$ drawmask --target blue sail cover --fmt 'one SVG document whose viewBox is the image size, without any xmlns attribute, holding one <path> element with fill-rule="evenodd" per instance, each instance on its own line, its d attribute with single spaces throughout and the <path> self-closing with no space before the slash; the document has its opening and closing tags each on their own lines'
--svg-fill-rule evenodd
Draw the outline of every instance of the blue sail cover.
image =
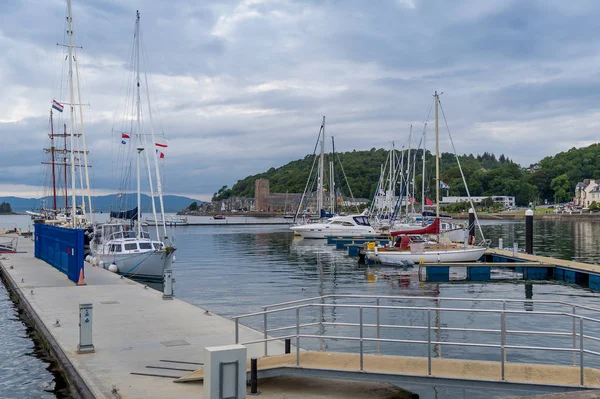
<svg viewBox="0 0 600 399">
<path fill-rule="evenodd" d="M 111 211 L 110 213 L 110 217 L 113 218 L 131 220 L 137 219 L 138 210 L 138 206 L 133 209 L 128 211 Z M 141 218 L 141 213 L 140 216 Z"/>
<path fill-rule="evenodd" d="M 323 209 L 321 209 L 320 212 L 320 217 L 323 218 L 329 218 L 333 217 L 333 215 L 328 213 Z"/>
</svg>

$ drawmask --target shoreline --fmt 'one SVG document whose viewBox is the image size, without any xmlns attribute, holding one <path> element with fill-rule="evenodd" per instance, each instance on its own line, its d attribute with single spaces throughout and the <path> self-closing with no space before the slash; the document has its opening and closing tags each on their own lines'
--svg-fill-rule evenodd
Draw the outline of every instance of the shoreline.
<svg viewBox="0 0 600 399">
<path fill-rule="evenodd" d="M 557 214 L 551 213 L 553 214 L 538 214 L 534 215 L 534 220 L 564 221 L 581 221 L 600 222 L 600 214 L 577 214 L 561 213 Z M 500 213 L 494 214 L 486 213 L 477 213 L 477 217 L 481 220 L 525 220 L 525 214 Z M 450 214 L 453 219 L 469 219 L 469 213 L 465 213 L 463 214 Z"/>
</svg>

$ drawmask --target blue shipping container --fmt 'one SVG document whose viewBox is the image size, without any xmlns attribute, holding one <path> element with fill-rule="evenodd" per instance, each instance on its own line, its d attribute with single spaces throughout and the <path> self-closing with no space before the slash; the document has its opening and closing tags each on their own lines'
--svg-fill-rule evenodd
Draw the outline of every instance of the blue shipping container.
<svg viewBox="0 0 600 399">
<path fill-rule="evenodd" d="M 72 282 L 78 282 L 79 276 L 84 269 L 84 230 L 53 226 L 40 223 L 35 223 L 35 246 L 34 253 L 35 257 L 44 261 L 65 274 Z"/>
</svg>

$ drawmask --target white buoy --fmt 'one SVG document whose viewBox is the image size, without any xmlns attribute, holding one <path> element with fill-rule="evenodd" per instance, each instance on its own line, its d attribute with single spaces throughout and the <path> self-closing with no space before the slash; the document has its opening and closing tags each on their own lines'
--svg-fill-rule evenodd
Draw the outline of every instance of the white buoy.
<svg viewBox="0 0 600 399">
<path fill-rule="evenodd" d="M 99 261 L 98 264 L 99 267 L 104 268 L 105 263 L 103 262 L 105 261 Z"/>
<path fill-rule="evenodd" d="M 93 257 L 92 256 L 91 261 L 92 266 L 97 266 L 98 261 L 97 257 Z"/>
<path fill-rule="evenodd" d="M 113 262 L 108 268 L 108 270 L 112 272 L 117 273 L 119 270 L 118 266 Z"/>
<path fill-rule="evenodd" d="M 85 261 L 89 263 L 91 263 L 92 256 L 90 255 L 88 255 L 85 257 Z"/>
<path fill-rule="evenodd" d="M 172 263 L 174 263 L 176 261 L 176 257 L 173 255 L 172 259 Z"/>
</svg>

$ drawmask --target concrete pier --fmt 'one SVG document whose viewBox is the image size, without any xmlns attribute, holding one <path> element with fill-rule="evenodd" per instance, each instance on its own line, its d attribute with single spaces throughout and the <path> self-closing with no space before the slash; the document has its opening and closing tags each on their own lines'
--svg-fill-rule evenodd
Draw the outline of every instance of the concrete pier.
<svg viewBox="0 0 600 399">
<path fill-rule="evenodd" d="M 234 340 L 234 325 L 232 321 L 175 298 L 170 301 L 162 300 L 162 293 L 102 269 L 86 265 L 85 274 L 86 286 L 77 286 L 64 275 L 44 262 L 33 257 L 33 241 L 21 240 L 20 253 L 4 256 L 0 261 L 1 270 L 7 285 L 19 299 L 57 356 L 72 384 L 82 397 L 111 398 L 168 398 L 202 398 L 202 387 L 195 384 L 176 384 L 172 381 L 186 373 L 175 369 L 196 369 L 203 360 L 205 347 L 232 344 Z M 93 323 L 93 337 L 94 353 L 78 354 L 79 332 L 79 303 L 92 303 L 94 308 Z M 248 341 L 263 338 L 263 334 L 240 325 L 241 340 Z M 276 341 L 269 344 L 269 354 L 284 354 L 284 343 Z M 262 357 L 263 345 L 249 345 L 247 357 Z M 136 375 L 131 373 L 153 374 L 161 376 Z"/>
</svg>

